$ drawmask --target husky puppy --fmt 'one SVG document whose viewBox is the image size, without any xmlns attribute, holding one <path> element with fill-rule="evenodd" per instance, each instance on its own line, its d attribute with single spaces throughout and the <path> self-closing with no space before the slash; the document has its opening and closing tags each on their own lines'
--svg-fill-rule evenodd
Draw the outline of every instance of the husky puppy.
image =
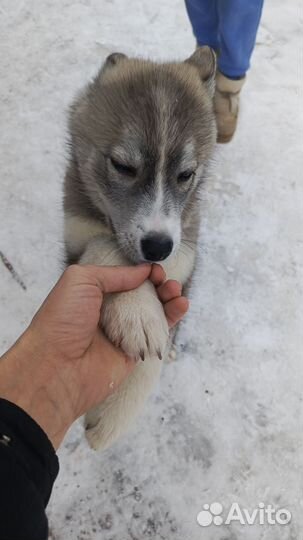
<svg viewBox="0 0 303 540">
<path fill-rule="evenodd" d="M 168 278 L 177 280 L 185 285 L 193 271 L 199 227 L 199 191 L 215 146 L 216 130 L 213 108 L 213 98 L 215 83 L 216 59 L 214 52 L 207 47 L 201 47 L 186 62 L 158 64 L 150 61 L 128 58 L 124 54 L 114 53 L 107 58 L 99 74 L 79 95 L 71 107 L 69 122 L 71 150 L 64 188 L 65 242 L 68 263 L 107 265 L 122 265 L 137 264 L 144 261 L 161 262 Z M 134 371 L 118 390 L 103 403 L 89 412 L 85 420 L 87 438 L 93 448 L 106 448 L 127 429 L 131 421 L 142 408 L 145 400 L 159 376 L 163 356 L 167 348 L 169 333 L 162 306 L 151 282 L 145 282 L 137 290 L 105 296 L 102 309 L 102 327 L 109 339 L 131 356 L 139 360 Z"/>
</svg>

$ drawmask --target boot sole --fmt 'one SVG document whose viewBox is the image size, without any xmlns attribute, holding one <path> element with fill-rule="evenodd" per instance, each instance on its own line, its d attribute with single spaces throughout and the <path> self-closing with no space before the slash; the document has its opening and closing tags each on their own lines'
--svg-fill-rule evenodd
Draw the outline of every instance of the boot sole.
<svg viewBox="0 0 303 540">
<path fill-rule="evenodd" d="M 234 135 L 234 133 L 230 135 L 217 135 L 217 143 L 223 144 L 227 143 L 231 141 Z"/>
</svg>

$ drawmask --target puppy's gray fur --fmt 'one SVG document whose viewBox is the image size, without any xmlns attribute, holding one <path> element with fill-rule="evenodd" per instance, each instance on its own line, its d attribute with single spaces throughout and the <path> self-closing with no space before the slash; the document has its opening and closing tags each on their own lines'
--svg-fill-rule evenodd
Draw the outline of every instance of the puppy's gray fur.
<svg viewBox="0 0 303 540">
<path fill-rule="evenodd" d="M 65 180 L 64 206 L 65 214 L 65 238 L 67 261 L 83 264 L 115 265 L 136 264 L 143 260 L 142 241 L 150 232 L 169 237 L 173 246 L 171 254 L 161 263 L 168 277 L 186 283 L 193 271 L 200 219 L 198 194 L 214 149 L 216 132 L 213 104 L 215 69 L 215 55 L 211 49 L 202 46 L 186 62 L 158 64 L 148 61 L 128 58 L 122 54 L 116 53 L 109 56 L 97 77 L 78 96 L 71 108 L 69 127 L 71 140 L 70 159 Z M 86 415 L 86 434 L 92 448 L 107 447 L 123 432 L 140 409 L 159 375 L 161 363 L 160 358 L 168 344 L 168 328 L 161 304 L 151 283 L 147 282 L 136 290 L 125 293 L 108 295 L 103 305 L 102 322 L 104 330 L 112 342 L 120 346 L 128 354 L 137 358 L 144 357 L 127 381 L 101 405 Z"/>
</svg>

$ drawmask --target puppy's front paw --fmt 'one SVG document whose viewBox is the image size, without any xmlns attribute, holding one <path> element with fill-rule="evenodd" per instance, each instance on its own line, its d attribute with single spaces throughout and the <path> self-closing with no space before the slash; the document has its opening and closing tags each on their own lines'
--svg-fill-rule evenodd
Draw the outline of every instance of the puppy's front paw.
<svg viewBox="0 0 303 540">
<path fill-rule="evenodd" d="M 143 361 L 146 356 L 157 356 L 161 359 L 164 353 L 167 343 L 169 334 L 166 318 L 161 304 L 151 283 L 146 282 L 137 289 L 124 293 L 116 293 L 107 296 L 103 305 L 101 320 L 103 329 L 113 344 L 123 349 L 126 354 L 137 359 L 141 358 Z"/>
</svg>

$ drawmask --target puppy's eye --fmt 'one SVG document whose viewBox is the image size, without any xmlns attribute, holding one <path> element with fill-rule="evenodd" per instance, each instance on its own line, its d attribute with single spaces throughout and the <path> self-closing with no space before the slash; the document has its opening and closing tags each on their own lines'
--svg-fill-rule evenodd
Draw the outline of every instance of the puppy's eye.
<svg viewBox="0 0 303 540">
<path fill-rule="evenodd" d="M 111 157 L 110 160 L 112 165 L 118 173 L 123 175 L 131 177 L 135 177 L 136 175 L 136 169 L 133 167 L 119 162 L 114 158 Z"/>
<path fill-rule="evenodd" d="M 195 173 L 194 172 L 189 170 L 190 171 L 185 171 L 179 174 L 177 178 L 179 183 L 185 183 L 191 180 Z"/>
</svg>

